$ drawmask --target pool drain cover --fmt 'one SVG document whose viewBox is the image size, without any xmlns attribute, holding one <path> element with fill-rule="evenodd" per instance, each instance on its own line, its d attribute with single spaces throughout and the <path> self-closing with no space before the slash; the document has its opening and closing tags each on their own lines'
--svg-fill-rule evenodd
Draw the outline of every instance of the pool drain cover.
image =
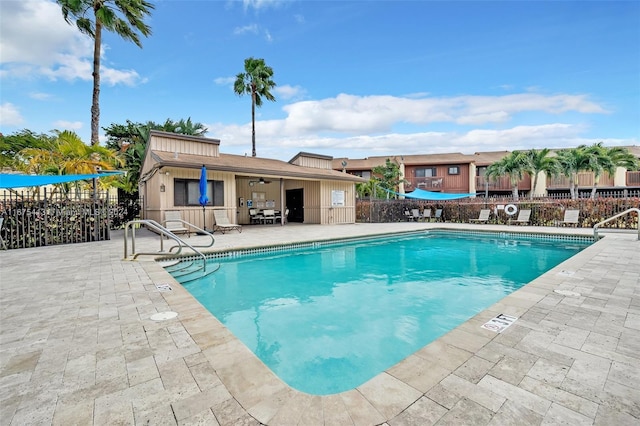
<svg viewBox="0 0 640 426">
<path fill-rule="evenodd" d="M 171 311 L 166 311 L 168 312 L 162 312 L 154 314 L 150 317 L 151 320 L 158 321 L 162 321 L 172 319 L 177 317 L 179 313 Z"/>
</svg>

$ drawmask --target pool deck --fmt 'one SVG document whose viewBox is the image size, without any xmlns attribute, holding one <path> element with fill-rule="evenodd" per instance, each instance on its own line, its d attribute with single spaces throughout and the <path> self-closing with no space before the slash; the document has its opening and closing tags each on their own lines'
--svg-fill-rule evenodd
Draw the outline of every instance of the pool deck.
<svg viewBox="0 0 640 426">
<path fill-rule="evenodd" d="M 288 387 L 147 255 L 137 261 L 123 260 L 123 234 L 115 231 L 111 241 L 0 252 L 0 422 L 4 425 L 297 425 L 527 425 L 550 424 L 640 425 L 640 244 L 636 235 L 611 234 L 354 390 L 324 397 L 305 394 Z M 392 224 L 244 226 L 242 233 L 216 234 L 216 250 L 434 228 L 563 233 L 591 235 L 590 229 L 450 224 L 400 223 Z M 500 313 L 518 317 L 501 335 L 480 327 Z M 137 251 L 158 249 L 159 237 L 141 229 L 135 238 Z M 175 311 L 178 318 L 161 321 L 150 320 L 153 313 Z M 172 291 L 159 291 L 158 284 L 170 284 Z M 191 236 L 189 243 L 201 242 L 205 236 Z"/>
</svg>

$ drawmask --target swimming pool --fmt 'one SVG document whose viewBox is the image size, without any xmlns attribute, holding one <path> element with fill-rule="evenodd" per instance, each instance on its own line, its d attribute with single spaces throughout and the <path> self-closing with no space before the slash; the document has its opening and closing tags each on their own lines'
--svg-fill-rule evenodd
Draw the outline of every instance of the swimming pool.
<svg viewBox="0 0 640 426">
<path fill-rule="evenodd" d="M 555 240 L 548 237 L 518 237 L 508 234 L 481 234 L 462 237 L 460 233 L 433 232 L 344 242 L 316 243 L 294 249 L 281 247 L 261 250 L 252 254 L 234 252 L 209 261 L 221 265 L 219 271 L 205 278 L 185 284 L 186 289 L 241 340 L 270 368 L 291 387 L 310 394 L 325 395 L 352 389 L 385 370 L 590 244 L 585 240 Z"/>
</svg>

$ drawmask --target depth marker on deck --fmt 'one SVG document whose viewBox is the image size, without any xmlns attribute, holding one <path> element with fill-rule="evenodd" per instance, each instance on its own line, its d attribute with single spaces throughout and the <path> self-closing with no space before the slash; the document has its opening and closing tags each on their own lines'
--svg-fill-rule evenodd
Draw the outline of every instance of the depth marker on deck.
<svg viewBox="0 0 640 426">
<path fill-rule="evenodd" d="M 515 322 L 519 318 L 503 314 L 500 314 L 495 317 L 480 327 L 493 331 L 497 333 L 501 333 L 503 331 Z"/>
</svg>

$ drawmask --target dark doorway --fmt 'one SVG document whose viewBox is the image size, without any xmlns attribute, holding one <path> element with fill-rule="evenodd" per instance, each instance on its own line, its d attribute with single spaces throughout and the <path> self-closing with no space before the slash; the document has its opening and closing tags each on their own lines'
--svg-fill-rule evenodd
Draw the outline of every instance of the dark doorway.
<svg viewBox="0 0 640 426">
<path fill-rule="evenodd" d="M 291 222 L 297 222 L 301 223 L 304 222 L 303 198 L 303 189 L 296 189 L 286 190 L 286 206 L 289 210 L 288 221 Z"/>
</svg>

